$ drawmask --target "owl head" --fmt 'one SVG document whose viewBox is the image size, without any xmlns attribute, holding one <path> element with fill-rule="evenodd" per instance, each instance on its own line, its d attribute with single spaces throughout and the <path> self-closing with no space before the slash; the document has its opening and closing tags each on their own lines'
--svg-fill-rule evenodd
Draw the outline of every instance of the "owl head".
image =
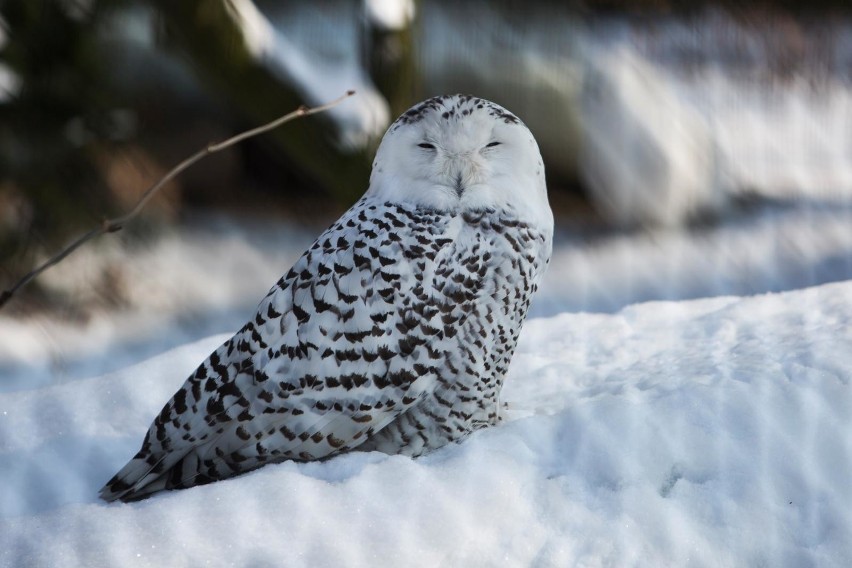
<svg viewBox="0 0 852 568">
<path fill-rule="evenodd" d="M 493 102 L 467 95 L 437 96 L 417 104 L 400 116 L 390 127 L 384 136 L 376 154 L 367 195 L 390 202 L 412 204 L 441 211 L 456 212 L 489 208 L 512 210 L 523 220 L 537 225 L 552 226 L 553 221 L 547 198 L 544 168 L 537 143 L 527 127 L 513 114 Z"/>
</svg>

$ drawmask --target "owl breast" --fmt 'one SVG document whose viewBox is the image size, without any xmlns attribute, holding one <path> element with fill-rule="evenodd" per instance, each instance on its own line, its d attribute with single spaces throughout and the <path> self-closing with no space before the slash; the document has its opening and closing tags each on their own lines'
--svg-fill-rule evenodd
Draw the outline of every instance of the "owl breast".
<svg viewBox="0 0 852 568">
<path fill-rule="evenodd" d="M 483 210 L 461 214 L 446 226 L 449 231 L 458 223 L 457 232 L 443 262 L 436 268 L 432 285 L 436 305 L 448 307 L 437 337 L 442 358 L 435 370 L 435 387 L 423 395 L 416 405 L 371 437 L 362 449 L 416 456 L 462 438 L 476 430 L 496 423 L 499 418 L 499 394 L 532 298 L 550 256 L 550 236 L 517 219 L 512 211 Z"/>
</svg>

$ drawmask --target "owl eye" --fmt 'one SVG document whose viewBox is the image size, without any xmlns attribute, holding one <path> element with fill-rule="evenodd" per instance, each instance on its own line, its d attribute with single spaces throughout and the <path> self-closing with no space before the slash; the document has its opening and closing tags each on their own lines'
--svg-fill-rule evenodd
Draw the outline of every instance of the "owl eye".
<svg viewBox="0 0 852 568">
<path fill-rule="evenodd" d="M 501 145 L 501 142 L 497 141 L 493 141 L 486 145 L 486 148 L 490 148 L 495 147 Z"/>
<path fill-rule="evenodd" d="M 420 143 L 417 145 L 421 148 L 433 150 L 435 149 L 435 146 L 433 144 L 423 142 L 425 143 Z"/>
</svg>

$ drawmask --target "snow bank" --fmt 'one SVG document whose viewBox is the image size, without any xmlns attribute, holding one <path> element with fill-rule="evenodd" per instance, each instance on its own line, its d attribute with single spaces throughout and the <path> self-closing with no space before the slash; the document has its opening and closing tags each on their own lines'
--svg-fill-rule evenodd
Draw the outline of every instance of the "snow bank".
<svg viewBox="0 0 852 568">
<path fill-rule="evenodd" d="M 634 303 L 655 300 L 676 300 L 728 295 L 749 295 L 795 289 L 852 278 L 852 207 L 802 202 L 795 206 L 769 205 L 729 217 L 725 222 L 682 230 L 653 229 L 592 235 L 577 233 L 560 235 L 542 286 L 533 303 L 532 312 L 537 315 L 552 315 L 566 311 L 614 312 Z"/>
<path fill-rule="evenodd" d="M 691 219 L 719 212 L 729 203 L 745 195 L 774 199 L 814 198 L 849 204 L 852 196 L 852 87 L 844 70 L 852 59 L 848 38 L 852 23 L 843 19 L 807 23 L 791 21 L 744 25 L 718 11 L 709 11 L 695 20 L 664 19 L 651 25 L 610 19 L 590 26 L 582 35 L 583 87 L 579 103 L 581 147 L 577 170 L 601 214 L 620 224 L 680 225 Z M 794 30 L 812 39 L 811 43 L 796 43 Z"/>
<path fill-rule="evenodd" d="M 717 152 L 709 123 L 691 106 L 683 102 L 663 73 L 630 49 L 623 47 L 604 51 L 588 58 L 581 101 L 581 123 L 582 141 L 579 159 L 579 173 L 597 210 L 617 224 L 628 225 L 638 221 L 667 226 L 679 225 L 699 212 L 719 211 L 726 201 L 717 170 Z"/>
<path fill-rule="evenodd" d="M 845 566 L 852 557 L 852 440 L 848 435 L 852 426 L 852 281 L 776 295 L 634 305 L 616 314 L 569 314 L 528 322 L 506 384 L 507 421 L 421 459 L 354 452 L 323 463 L 273 465 L 235 479 L 185 491 L 167 493 L 139 503 L 106 505 L 95 500 L 96 489 L 135 452 L 152 417 L 193 367 L 225 337 L 210 337 L 110 375 L 32 391 L 0 394 L 0 486 L 7 488 L 0 504 L 0 563 L 4 566 L 421 566 L 450 565 L 561 566 L 745 566 Z"/>
</svg>

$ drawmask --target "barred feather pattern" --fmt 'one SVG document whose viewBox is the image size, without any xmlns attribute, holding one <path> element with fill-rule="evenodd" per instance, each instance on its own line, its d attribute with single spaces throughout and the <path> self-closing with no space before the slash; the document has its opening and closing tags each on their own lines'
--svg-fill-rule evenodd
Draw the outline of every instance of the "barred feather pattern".
<svg viewBox="0 0 852 568">
<path fill-rule="evenodd" d="M 260 303 L 254 317 L 203 362 L 155 418 L 137 455 L 100 490 L 104 500 L 135 500 L 164 489 L 184 488 L 234 476 L 271 462 L 320 460 L 355 448 L 416 456 L 498 422 L 499 394 L 526 312 L 551 254 L 551 235 L 524 222 L 511 208 L 449 211 L 383 201 L 365 196 L 319 237 Z"/>
</svg>

